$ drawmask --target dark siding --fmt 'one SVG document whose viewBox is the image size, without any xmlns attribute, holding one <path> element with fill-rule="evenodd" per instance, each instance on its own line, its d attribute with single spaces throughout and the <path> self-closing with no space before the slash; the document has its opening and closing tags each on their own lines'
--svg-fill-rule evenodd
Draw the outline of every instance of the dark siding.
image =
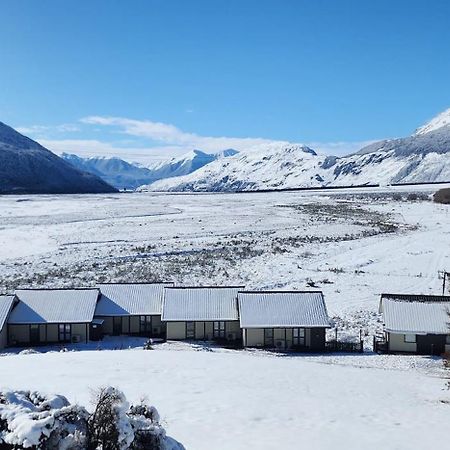
<svg viewBox="0 0 450 450">
<path fill-rule="evenodd" d="M 425 335 L 416 335 L 417 351 L 418 354 L 425 354 L 429 355 L 431 354 L 435 355 L 439 355 L 445 352 L 446 335 L 438 335 L 429 334 Z"/>
<path fill-rule="evenodd" d="M 311 350 L 316 351 L 323 351 L 325 348 L 325 328 L 311 328 L 310 331 L 310 346 Z"/>
</svg>

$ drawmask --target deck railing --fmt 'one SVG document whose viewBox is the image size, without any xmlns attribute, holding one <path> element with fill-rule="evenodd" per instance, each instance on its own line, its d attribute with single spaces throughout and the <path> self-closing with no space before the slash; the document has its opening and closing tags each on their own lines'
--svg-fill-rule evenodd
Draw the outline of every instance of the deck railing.
<svg viewBox="0 0 450 450">
<path fill-rule="evenodd" d="M 327 341 L 325 344 L 325 349 L 330 352 L 337 352 L 358 353 L 363 353 L 364 349 L 363 341 L 355 342 L 342 342 L 334 340 L 332 341 Z"/>
<path fill-rule="evenodd" d="M 388 344 L 384 336 L 374 336 L 373 341 L 373 351 L 376 353 L 387 353 L 388 351 Z"/>
</svg>

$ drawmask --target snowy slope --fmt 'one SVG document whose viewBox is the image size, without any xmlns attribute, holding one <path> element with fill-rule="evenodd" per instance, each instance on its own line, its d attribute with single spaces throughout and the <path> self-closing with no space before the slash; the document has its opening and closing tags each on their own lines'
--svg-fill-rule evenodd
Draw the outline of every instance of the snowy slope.
<svg viewBox="0 0 450 450">
<path fill-rule="evenodd" d="M 448 122 L 450 115 L 449 110 L 439 116 L 410 137 L 377 142 L 362 149 L 357 153 L 342 157 L 320 155 L 303 145 L 282 145 L 266 147 L 259 151 L 243 152 L 224 161 L 214 161 L 192 174 L 168 180 L 162 180 L 149 186 L 149 190 L 160 191 L 226 191 L 323 186 L 333 186 L 446 181 L 450 180 L 450 126 Z"/>
<path fill-rule="evenodd" d="M 157 180 L 152 176 L 152 171 L 147 168 L 128 162 L 116 157 L 111 158 L 105 157 L 95 157 L 83 158 L 73 154 L 62 153 L 61 157 L 75 167 L 81 170 L 87 171 L 100 177 L 107 182 L 119 189 L 133 189 L 142 185 Z"/>
<path fill-rule="evenodd" d="M 421 127 L 418 128 L 415 133 L 417 135 L 422 135 L 439 129 L 450 125 L 450 108 L 443 112 Z"/>
<path fill-rule="evenodd" d="M 148 351 L 137 349 L 119 350 L 51 352 L 43 354 L 15 355 L 0 357 L 2 373 L 0 388 L 37 390 L 48 393 L 64 393 L 70 401 L 89 405 L 93 389 L 104 385 L 111 385 L 121 389 L 132 403 L 144 398 L 157 406 L 167 432 L 191 450 L 272 450 L 276 449 L 355 450 L 404 450 L 436 448 L 443 449 L 448 438 L 449 396 L 441 360 L 417 356 L 376 355 L 349 355 L 280 356 L 260 351 L 230 351 L 172 343 L 167 343 Z M 124 338 L 116 345 L 127 349 L 129 340 Z"/>
<path fill-rule="evenodd" d="M 114 192 L 114 188 L 95 175 L 78 170 L 68 163 L 34 141 L 22 135 L 0 121 L 0 194 L 23 193 L 91 193 Z"/>
<path fill-rule="evenodd" d="M 77 168 L 91 173 L 96 175 L 117 188 L 122 189 L 134 189 L 140 186 L 155 182 L 161 179 L 185 175 L 192 173 L 210 162 L 238 154 L 236 150 L 228 149 L 214 154 L 210 154 L 197 150 L 193 150 L 181 156 L 164 161 L 145 167 L 136 163 L 131 163 L 119 158 L 95 157 L 83 158 L 73 154 L 62 153 L 61 157 Z"/>
</svg>

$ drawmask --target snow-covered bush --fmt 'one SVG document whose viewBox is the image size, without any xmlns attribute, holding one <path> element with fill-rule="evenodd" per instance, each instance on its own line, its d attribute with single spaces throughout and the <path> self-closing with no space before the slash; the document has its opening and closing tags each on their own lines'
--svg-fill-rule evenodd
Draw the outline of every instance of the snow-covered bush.
<svg viewBox="0 0 450 450">
<path fill-rule="evenodd" d="M 146 350 L 151 350 L 155 349 L 153 347 L 153 341 L 152 339 L 148 339 L 144 344 L 143 349 Z"/>
<path fill-rule="evenodd" d="M 86 427 L 89 414 L 84 408 L 77 405 L 71 405 L 65 397 L 59 395 L 48 398 L 37 392 L 23 391 L 0 393 L 0 444 L 7 448 L 27 448 L 34 447 L 42 449 L 79 450 L 86 448 Z"/>
<path fill-rule="evenodd" d="M 183 450 L 183 446 L 168 436 L 160 423 L 159 415 L 156 409 L 142 401 L 137 405 L 131 407 L 121 391 L 111 386 L 99 390 L 95 400 L 94 413 L 89 413 L 83 406 L 71 405 L 65 397 L 59 395 L 47 397 L 37 392 L 23 391 L 9 391 L 0 393 L 0 449 L 24 449 L 29 448 L 47 450 Z"/>
<path fill-rule="evenodd" d="M 122 450 L 129 448 L 134 439 L 134 433 L 127 415 L 129 405 L 123 393 L 111 386 L 106 388 L 101 388 L 97 396 L 95 409 L 88 421 L 88 449 L 93 450 L 97 449 Z"/>
<path fill-rule="evenodd" d="M 130 448 L 134 450 L 157 450 L 164 449 L 164 442 L 166 438 L 166 434 L 164 429 L 161 425 L 158 411 L 152 406 L 147 405 L 143 400 L 141 403 L 130 408 L 128 414 L 135 438 Z"/>
</svg>

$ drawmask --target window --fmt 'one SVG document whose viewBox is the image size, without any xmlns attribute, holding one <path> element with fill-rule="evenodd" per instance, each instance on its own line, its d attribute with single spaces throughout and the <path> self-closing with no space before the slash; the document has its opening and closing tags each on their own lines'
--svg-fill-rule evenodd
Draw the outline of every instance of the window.
<svg viewBox="0 0 450 450">
<path fill-rule="evenodd" d="M 113 319 L 113 335 L 121 335 L 122 333 L 122 317 L 118 316 L 114 316 Z"/>
<path fill-rule="evenodd" d="M 416 335 L 412 334 L 405 334 L 404 337 L 404 342 L 407 343 L 416 343 Z"/>
<path fill-rule="evenodd" d="M 33 324 L 31 325 L 30 326 L 30 343 L 34 344 L 38 344 L 40 341 L 40 332 L 39 325 Z"/>
<path fill-rule="evenodd" d="M 450 335 L 446 335 L 446 344 L 450 344 Z"/>
<path fill-rule="evenodd" d="M 225 322 L 223 321 L 218 321 L 213 323 L 213 337 L 216 338 L 225 338 L 226 334 L 225 326 Z"/>
<path fill-rule="evenodd" d="M 274 345 L 274 330 L 271 328 L 266 328 L 268 329 L 264 329 L 264 345 L 268 347 L 273 347 Z"/>
<path fill-rule="evenodd" d="M 306 332 L 305 328 L 294 328 L 293 331 L 293 345 L 296 346 L 305 346 L 306 344 L 305 338 Z"/>
<path fill-rule="evenodd" d="M 189 339 L 194 339 L 195 337 L 195 322 L 191 321 L 190 322 L 186 322 L 186 338 Z"/>
<path fill-rule="evenodd" d="M 71 325 L 69 324 L 59 324 L 58 327 L 58 338 L 59 342 L 70 342 L 71 340 Z"/>
<path fill-rule="evenodd" d="M 153 333 L 152 332 L 152 316 L 140 316 L 140 333 L 145 334 Z"/>
</svg>

